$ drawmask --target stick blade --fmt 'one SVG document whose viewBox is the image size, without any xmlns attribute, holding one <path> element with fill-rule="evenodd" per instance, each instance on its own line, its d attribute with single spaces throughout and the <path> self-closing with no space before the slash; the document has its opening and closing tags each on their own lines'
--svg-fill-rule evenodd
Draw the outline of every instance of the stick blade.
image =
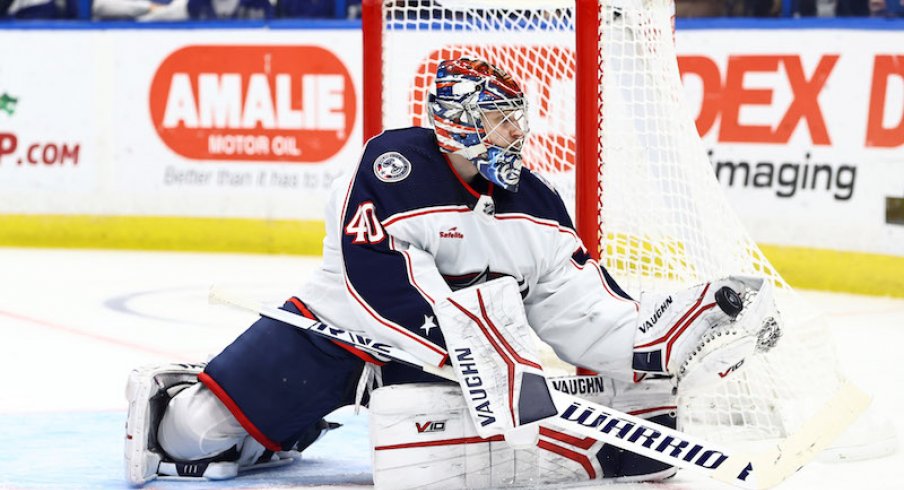
<svg viewBox="0 0 904 490">
<path fill-rule="evenodd" d="M 866 410 L 871 402 L 871 397 L 849 381 L 845 381 L 839 388 L 831 400 L 827 403 L 797 431 L 763 452 L 756 455 L 752 463 L 753 488 L 762 489 L 772 488 L 788 478 L 814 459 L 820 452 L 826 448 Z M 740 468 L 729 465 L 725 465 L 717 471 L 717 479 L 727 481 L 737 475 Z"/>
<path fill-rule="evenodd" d="M 208 303 L 214 305 L 227 305 L 253 312 L 260 313 L 261 306 L 258 302 L 230 291 L 221 285 L 214 284 L 209 288 L 208 295 Z"/>
</svg>

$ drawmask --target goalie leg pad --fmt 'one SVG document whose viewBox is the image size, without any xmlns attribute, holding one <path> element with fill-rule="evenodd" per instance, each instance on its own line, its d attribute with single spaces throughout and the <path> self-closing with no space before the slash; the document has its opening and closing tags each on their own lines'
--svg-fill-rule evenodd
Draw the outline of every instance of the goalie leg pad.
<svg viewBox="0 0 904 490">
<path fill-rule="evenodd" d="M 203 368 L 204 364 L 172 364 L 161 366 L 148 366 L 134 370 L 128 380 L 126 393 L 129 404 L 124 452 L 126 479 L 132 486 L 140 486 L 159 477 L 202 477 L 208 479 L 223 479 L 235 477 L 239 471 L 264 464 L 289 463 L 293 459 L 287 455 L 265 454 L 263 447 L 253 441 L 222 405 L 198 382 L 197 377 Z"/>
<path fill-rule="evenodd" d="M 384 387 L 373 392 L 369 409 L 375 487 L 396 489 L 417 488 L 439 489 L 450 488 L 495 488 L 507 486 L 530 486 L 572 483 L 602 478 L 612 481 L 656 481 L 675 475 L 676 469 L 634 454 L 551 427 L 540 424 L 538 443 L 529 449 L 514 449 L 499 435 L 486 438 L 480 437 L 470 416 L 466 400 L 457 386 L 419 383 Z M 550 379 L 556 385 L 589 388 L 580 396 L 675 428 L 675 400 L 668 380 L 648 380 L 640 384 L 618 383 L 602 377 L 569 376 Z"/>
<path fill-rule="evenodd" d="M 298 458 L 298 452 L 338 425 L 321 420 L 301 437 L 305 447 L 295 446 L 292 451 L 278 452 L 269 451 L 250 437 L 224 406 L 196 378 L 203 365 L 168 365 L 136 369 L 131 375 L 127 387 L 130 408 L 126 426 L 125 460 L 127 481 L 134 486 L 140 486 L 156 478 L 202 478 L 210 480 L 229 479 L 244 471 L 288 464 Z"/>
<path fill-rule="evenodd" d="M 373 446 L 373 473 L 375 489 L 434 489 L 487 488 L 513 486 L 532 486 L 547 481 L 579 481 L 581 474 L 586 474 L 579 463 L 567 460 L 560 465 L 550 465 L 550 471 L 555 471 L 558 478 L 542 478 L 538 450 L 535 445 L 526 450 L 513 450 L 500 434 L 485 439 L 480 437 L 469 413 L 468 403 L 457 385 L 417 383 L 382 387 L 372 393 L 369 409 L 371 438 Z M 571 478 L 561 478 L 563 473 L 579 475 Z M 591 455 L 586 455 L 587 462 L 591 462 Z"/>
<path fill-rule="evenodd" d="M 157 431 L 166 406 L 172 396 L 178 391 L 197 382 L 197 375 L 203 369 L 203 365 L 181 364 L 171 364 L 162 366 L 148 366 L 136 369 L 130 373 L 126 388 L 126 395 L 129 405 L 126 426 L 124 450 L 126 479 L 131 485 L 139 486 L 157 477 L 159 465 L 165 456 L 157 441 Z"/>
</svg>

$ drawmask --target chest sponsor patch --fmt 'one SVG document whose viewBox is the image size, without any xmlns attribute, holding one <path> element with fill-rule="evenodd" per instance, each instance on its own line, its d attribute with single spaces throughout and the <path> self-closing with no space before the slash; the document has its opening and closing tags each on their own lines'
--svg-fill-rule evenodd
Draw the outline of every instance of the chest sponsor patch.
<svg viewBox="0 0 904 490">
<path fill-rule="evenodd" d="M 378 156 L 374 162 L 374 170 L 375 174 L 379 180 L 389 183 L 402 181 L 410 175 L 411 171 L 411 164 L 409 160 L 399 153 L 395 152 L 388 152 Z"/>
</svg>

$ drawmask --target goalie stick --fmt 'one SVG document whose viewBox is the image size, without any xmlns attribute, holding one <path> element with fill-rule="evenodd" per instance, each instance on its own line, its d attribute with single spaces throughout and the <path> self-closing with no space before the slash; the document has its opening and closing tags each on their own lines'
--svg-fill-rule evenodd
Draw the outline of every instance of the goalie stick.
<svg viewBox="0 0 904 490">
<path fill-rule="evenodd" d="M 805 465 L 847 428 L 870 403 L 870 398 L 851 383 L 845 382 L 830 401 L 795 433 L 758 452 L 736 451 L 699 438 L 556 390 L 550 384 L 552 397 L 558 414 L 542 421 L 582 435 L 740 488 L 763 489 L 777 485 Z M 213 286 L 209 294 L 210 303 L 235 306 L 339 342 L 351 345 L 385 360 L 397 361 L 451 381 L 457 381 L 454 371 L 448 366 L 439 367 L 427 365 L 412 355 L 395 347 L 369 338 L 361 334 L 334 327 L 276 307 L 265 305 L 251 299 L 235 295 Z"/>
</svg>

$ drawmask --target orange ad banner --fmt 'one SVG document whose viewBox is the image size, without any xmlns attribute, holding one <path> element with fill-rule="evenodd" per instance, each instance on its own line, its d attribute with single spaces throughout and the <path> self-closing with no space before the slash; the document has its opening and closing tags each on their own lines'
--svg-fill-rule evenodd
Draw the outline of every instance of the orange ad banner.
<svg viewBox="0 0 904 490">
<path fill-rule="evenodd" d="M 154 75 L 150 91 L 150 112 L 155 130 L 167 147 L 177 154 L 192 160 L 276 161 L 298 163 L 317 163 L 333 157 L 346 145 L 356 121 L 355 92 L 351 76 L 342 61 L 330 51 L 316 46 L 194 45 L 177 49 L 161 62 Z"/>
</svg>

